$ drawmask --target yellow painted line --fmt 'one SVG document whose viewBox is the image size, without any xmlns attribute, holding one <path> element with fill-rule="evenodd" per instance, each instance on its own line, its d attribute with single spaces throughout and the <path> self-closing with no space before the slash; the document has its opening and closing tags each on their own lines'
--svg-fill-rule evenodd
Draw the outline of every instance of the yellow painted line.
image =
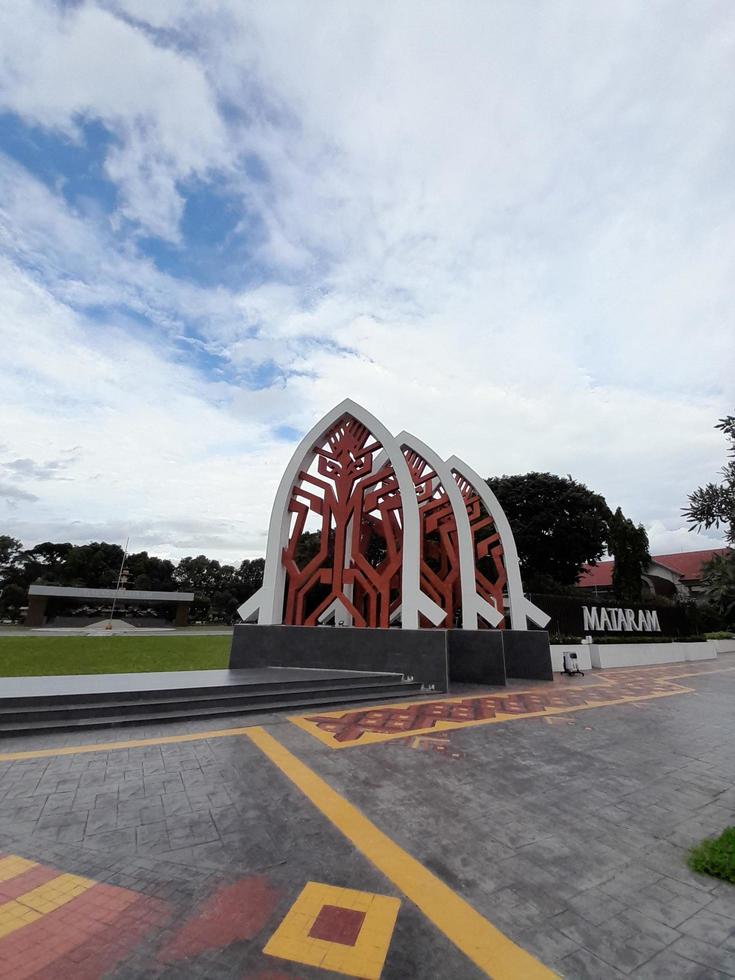
<svg viewBox="0 0 735 980">
<path fill-rule="evenodd" d="M 338 742 L 332 734 L 318 727 L 316 723 L 310 720 L 313 716 L 290 716 L 289 721 L 308 733 L 325 745 L 334 750 L 384 743 L 390 741 L 415 736 L 452 731 L 534 718 L 545 717 L 666 697 L 689 693 L 693 693 L 694 689 L 677 686 L 676 690 L 616 698 L 582 705 L 551 707 L 523 714 L 498 712 L 493 718 L 462 721 L 458 720 L 438 720 L 430 727 L 385 733 L 364 731 L 357 741 Z M 337 720 L 352 712 L 343 710 L 318 716 Z M 388 705 L 368 709 L 377 711 L 389 707 Z M 484 695 L 462 700 L 479 699 L 488 695 Z M 513 691 L 509 695 L 522 693 Z M 390 707 L 401 707 L 399 704 Z"/>
<path fill-rule="evenodd" d="M 9 855 L 4 858 L 0 859 L 0 883 L 7 881 L 37 866 L 37 862 L 32 861 L 15 855 Z"/>
<path fill-rule="evenodd" d="M 384 834 L 365 816 L 261 727 L 253 727 L 246 732 L 247 737 L 304 793 L 316 808 L 442 932 L 445 936 L 489 977 L 499 980 L 544 980 L 557 976 L 525 950 L 516 945 L 436 876 Z"/>
<path fill-rule="evenodd" d="M 71 874 L 61 874 L 48 882 L 14 899 L 0 905 L 0 939 L 68 903 L 88 889 L 95 885 L 96 881 Z"/>
<path fill-rule="evenodd" d="M 718 667 L 718 668 L 694 670 L 670 674 L 654 678 L 660 680 L 670 680 L 695 676 L 700 676 L 718 673 L 735 671 L 735 667 Z M 654 670 L 653 665 L 649 668 L 644 668 Z"/>
<path fill-rule="evenodd" d="M 239 736 L 246 734 L 249 728 L 245 727 L 208 731 L 196 733 L 104 743 L 95 743 L 73 746 L 4 753 L 0 753 L 0 761 L 16 761 L 25 759 L 42 758 L 100 752 L 105 752 L 144 747 Z"/>
</svg>

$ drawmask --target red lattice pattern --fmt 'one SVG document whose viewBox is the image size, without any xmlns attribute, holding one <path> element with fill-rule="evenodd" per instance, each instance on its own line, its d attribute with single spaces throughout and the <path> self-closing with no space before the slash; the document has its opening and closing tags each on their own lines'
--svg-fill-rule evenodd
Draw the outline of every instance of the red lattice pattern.
<svg viewBox="0 0 735 980">
<path fill-rule="evenodd" d="M 472 532 L 475 563 L 476 587 L 478 594 L 497 608 L 500 613 L 504 613 L 504 590 L 506 586 L 507 578 L 503 557 L 503 549 L 499 533 L 492 518 L 487 512 L 480 498 L 470 483 L 455 471 L 454 477 L 465 502 Z M 502 620 L 498 628 L 504 628 L 506 620 Z"/>
<path fill-rule="evenodd" d="M 362 423 L 347 414 L 333 426 L 317 449 L 316 473 L 301 471 L 288 508 L 295 516 L 288 544 L 281 557 L 287 574 L 284 623 L 295 625 L 315 625 L 335 599 L 339 599 L 358 627 L 389 627 L 391 612 L 399 605 L 402 550 L 402 510 L 397 478 L 391 464 L 385 461 L 376 467 L 376 456 L 383 447 Z M 320 520 L 318 550 L 299 567 L 298 546 L 309 515 L 317 515 Z"/>
<path fill-rule="evenodd" d="M 417 452 L 405 448 L 404 455 L 417 493 L 420 521 L 420 583 L 422 591 L 446 612 L 446 617 L 441 625 L 448 628 L 454 625 L 461 605 L 460 574 L 456 521 L 452 507 L 445 489 L 436 473 Z M 429 621 L 421 617 L 420 626 L 432 626 Z"/>
</svg>

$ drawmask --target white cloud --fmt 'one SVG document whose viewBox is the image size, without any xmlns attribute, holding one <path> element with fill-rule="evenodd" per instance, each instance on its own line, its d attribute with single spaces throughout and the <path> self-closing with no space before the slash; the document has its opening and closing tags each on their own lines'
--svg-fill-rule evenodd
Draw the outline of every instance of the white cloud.
<svg viewBox="0 0 735 980">
<path fill-rule="evenodd" d="M 4 52 L 0 103 L 32 122 L 63 132 L 78 139 L 80 123 L 93 119 L 102 121 L 118 139 L 106 158 L 106 172 L 119 186 L 123 195 L 122 215 L 139 223 L 147 232 L 175 240 L 183 202 L 176 183 L 230 162 L 225 129 L 214 104 L 214 97 L 201 66 L 180 52 L 159 46 L 133 27 L 92 3 L 66 7 L 13 0 L 3 5 L 0 24 Z"/>
<path fill-rule="evenodd" d="M 118 528 L 120 514 L 173 553 L 177 533 L 214 553 L 230 533 L 255 549 L 288 448 L 268 434 L 280 423 L 304 429 L 346 394 L 362 402 L 394 429 L 410 428 L 446 455 L 457 452 L 486 474 L 536 469 L 573 474 L 650 528 L 653 542 L 686 541 L 679 512 L 690 489 L 715 475 L 725 446 L 712 424 L 732 408 L 735 223 L 731 185 L 734 12 L 730 6 L 648 8 L 629 1 L 610 9 L 558 2 L 539 8 L 508 4 L 216 4 L 117 0 L 64 9 L 41 3 L 5 6 L 0 83 L 4 104 L 27 120 L 78 139 L 80 120 L 101 119 L 115 137 L 104 164 L 123 201 L 112 221 L 75 210 L 16 166 L 0 160 L 0 242 L 10 258 L 0 281 L 9 346 L 7 458 L 56 459 L 55 445 L 81 444 L 72 479 L 15 514 L 40 530 L 66 518 L 84 528 Z M 267 229 L 252 262 L 269 270 L 264 283 L 236 288 L 206 288 L 161 272 L 122 236 L 127 218 L 149 233 L 176 241 L 186 182 L 195 177 L 225 185 Z M 264 390 L 203 378 L 194 358 L 203 345 L 239 373 L 272 360 L 282 379 Z M 148 331 L 112 315 L 97 326 L 75 310 L 122 305 L 155 326 Z M 172 344 L 197 326 L 189 358 Z M 245 163 L 253 155 L 266 176 L 253 177 Z M 205 521 L 187 538 L 185 521 Z"/>
</svg>

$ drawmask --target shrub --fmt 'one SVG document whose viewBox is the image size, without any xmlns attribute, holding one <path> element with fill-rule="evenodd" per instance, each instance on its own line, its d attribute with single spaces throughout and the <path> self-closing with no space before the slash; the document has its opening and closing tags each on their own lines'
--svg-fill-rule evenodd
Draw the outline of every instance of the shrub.
<svg viewBox="0 0 735 980">
<path fill-rule="evenodd" d="M 688 864 L 693 871 L 713 876 L 735 884 L 735 827 L 727 827 L 717 839 L 706 839 L 691 849 L 688 858 Z"/>
<path fill-rule="evenodd" d="M 732 633 L 725 631 L 718 631 L 716 632 L 708 632 L 704 634 L 707 640 L 723 640 L 732 638 Z"/>
</svg>

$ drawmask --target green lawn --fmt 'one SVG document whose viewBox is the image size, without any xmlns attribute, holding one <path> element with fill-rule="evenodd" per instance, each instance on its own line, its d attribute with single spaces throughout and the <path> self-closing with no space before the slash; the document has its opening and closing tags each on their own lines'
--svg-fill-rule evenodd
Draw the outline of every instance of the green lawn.
<svg viewBox="0 0 735 980">
<path fill-rule="evenodd" d="M 231 639 L 229 635 L 217 636 L 164 636 L 130 637 L 114 636 L 90 637 L 0 637 L 0 676 L 25 676 L 136 672 L 227 668 Z"/>
<path fill-rule="evenodd" d="M 735 827 L 727 827 L 717 839 L 706 839 L 691 850 L 689 856 L 689 867 L 694 871 L 722 879 L 735 885 Z"/>
</svg>

